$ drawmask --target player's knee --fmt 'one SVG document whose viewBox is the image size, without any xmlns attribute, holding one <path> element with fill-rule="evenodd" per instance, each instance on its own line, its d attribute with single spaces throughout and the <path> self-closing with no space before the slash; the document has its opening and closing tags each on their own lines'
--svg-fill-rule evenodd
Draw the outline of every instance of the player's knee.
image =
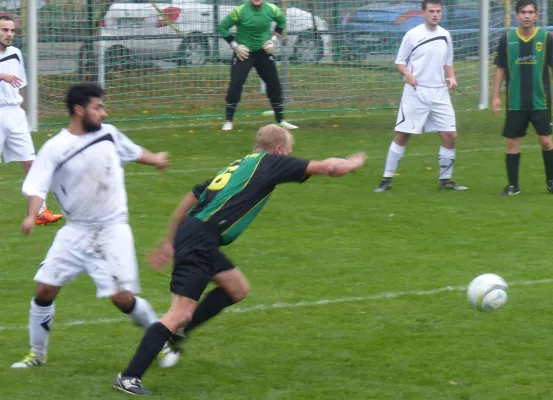
<svg viewBox="0 0 553 400">
<path fill-rule="evenodd" d="M 124 313 L 128 313 L 134 307 L 135 301 L 134 295 L 128 291 L 124 291 L 111 296 L 111 300 L 114 305 Z"/>
<path fill-rule="evenodd" d="M 236 287 L 231 294 L 230 292 L 229 294 L 235 304 L 236 303 L 241 301 L 249 294 L 250 288 L 249 282 L 245 279 L 243 279 Z"/>
<path fill-rule="evenodd" d="M 543 150 L 549 151 L 553 149 L 553 143 L 552 136 L 548 135 L 550 136 L 539 136 L 540 144 Z"/>
<path fill-rule="evenodd" d="M 35 293 L 35 302 L 53 302 L 55 299 L 59 290 L 58 287 L 42 283 L 39 283 L 36 288 Z"/>
</svg>

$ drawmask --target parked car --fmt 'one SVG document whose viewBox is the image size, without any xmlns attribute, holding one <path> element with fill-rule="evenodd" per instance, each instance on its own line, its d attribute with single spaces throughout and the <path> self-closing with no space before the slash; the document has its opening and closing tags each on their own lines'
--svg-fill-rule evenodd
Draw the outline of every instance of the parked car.
<svg viewBox="0 0 553 400">
<path fill-rule="evenodd" d="M 360 7 L 342 19 L 343 45 L 346 56 L 351 59 L 365 58 L 369 54 L 389 54 L 391 58 L 397 51 L 404 35 L 407 31 L 424 22 L 421 12 L 421 3 L 410 1 L 395 1 L 397 2 L 375 3 Z M 457 57 L 462 57 L 478 54 L 479 38 L 479 11 L 478 4 L 468 5 L 459 6 L 443 7 L 441 25 L 451 32 L 454 45 L 454 51 Z M 491 49 L 495 47 L 501 31 L 505 26 L 505 12 L 503 6 L 493 0 L 490 3 L 490 39 Z M 511 18 L 512 26 L 516 26 L 517 22 L 513 11 Z"/>
<path fill-rule="evenodd" d="M 175 62 L 179 65 L 202 65 L 209 61 L 230 58 L 232 50 L 216 31 L 216 21 L 220 21 L 236 6 L 241 4 L 240 0 L 216 0 L 216 6 L 213 0 L 162 0 L 156 4 L 146 0 L 114 0 L 101 23 L 100 32 L 107 68 L 114 63 L 120 64 L 131 59 L 166 60 Z M 330 55 L 332 49 L 331 36 L 323 32 L 328 31 L 328 25 L 324 20 L 304 10 L 290 6 L 286 11 L 287 21 L 287 45 L 278 47 L 277 56 L 285 54 L 294 62 L 318 63 L 324 56 Z M 90 44 L 85 44 L 81 52 L 84 58 L 86 51 L 91 51 Z M 99 52 L 99 43 L 94 49 Z"/>
</svg>

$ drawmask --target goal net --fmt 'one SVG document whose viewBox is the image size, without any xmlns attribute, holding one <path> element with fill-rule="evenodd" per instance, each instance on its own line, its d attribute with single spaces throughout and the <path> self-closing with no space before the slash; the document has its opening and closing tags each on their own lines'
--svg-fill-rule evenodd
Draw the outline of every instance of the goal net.
<svg viewBox="0 0 553 400">
<path fill-rule="evenodd" d="M 105 87 L 109 103 L 110 119 L 121 120 L 157 118 L 166 120 L 184 118 L 223 115 L 226 90 L 229 82 L 232 51 L 216 32 L 217 23 L 241 0 L 40 0 L 38 14 L 38 56 L 40 121 L 44 122 L 65 115 L 64 94 L 70 84 L 84 80 L 98 81 Z M 397 107 L 403 83 L 394 66 L 395 56 L 402 38 L 406 31 L 422 22 L 419 1 L 329 0 L 274 0 L 275 4 L 285 11 L 287 18 L 286 36 L 279 43 L 276 59 L 284 90 L 287 113 L 317 110 L 360 110 Z M 454 93 L 454 99 L 459 106 L 475 108 L 479 89 L 479 0 L 444 0 L 442 25 L 452 33 L 455 52 L 455 67 L 459 88 Z M 253 69 L 244 87 L 238 112 L 244 114 L 261 112 L 270 109 L 262 83 Z M 498 38 L 507 26 L 514 24 L 514 10 L 500 1 L 490 0 L 490 49 L 494 50 Z M 8 0 L 0 2 L 4 11 L 13 15 L 19 28 L 19 43 L 25 54 L 25 1 Z"/>
</svg>

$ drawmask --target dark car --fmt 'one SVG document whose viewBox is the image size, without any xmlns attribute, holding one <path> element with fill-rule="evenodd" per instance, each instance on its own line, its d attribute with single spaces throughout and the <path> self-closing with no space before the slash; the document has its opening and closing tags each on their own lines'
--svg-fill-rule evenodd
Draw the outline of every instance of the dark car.
<svg viewBox="0 0 553 400">
<path fill-rule="evenodd" d="M 388 55 L 390 59 L 397 51 L 404 35 L 409 30 L 424 22 L 421 10 L 421 2 L 399 1 L 397 2 L 375 3 L 358 8 L 343 18 L 342 23 L 343 44 L 346 56 L 351 59 L 363 59 L 369 55 Z M 456 58 L 464 58 L 478 55 L 479 37 L 479 18 L 480 10 L 476 3 L 474 6 L 457 6 L 443 7 L 440 25 L 449 30 L 452 36 Z M 494 49 L 498 38 L 505 26 L 505 11 L 503 6 L 497 2 L 492 0 L 490 4 L 490 15 L 489 19 L 490 33 L 490 47 Z M 511 13 L 511 26 L 517 26 L 518 21 L 514 18 L 515 14 Z"/>
</svg>

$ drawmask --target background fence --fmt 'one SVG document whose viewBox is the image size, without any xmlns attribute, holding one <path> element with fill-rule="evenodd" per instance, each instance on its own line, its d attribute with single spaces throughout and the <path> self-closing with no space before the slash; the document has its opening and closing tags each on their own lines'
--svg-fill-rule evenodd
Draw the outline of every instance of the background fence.
<svg viewBox="0 0 553 400">
<path fill-rule="evenodd" d="M 109 98 L 109 108 L 112 118 L 123 120 L 154 118 L 170 119 L 223 114 L 224 97 L 229 78 L 230 47 L 216 34 L 216 24 L 241 0 L 114 0 L 43 1 L 38 4 L 38 32 L 39 107 L 41 122 L 47 122 L 65 115 L 63 96 L 68 85 L 83 80 L 100 81 L 106 88 Z M 402 85 L 393 63 L 400 42 L 406 31 L 422 22 L 419 1 L 325 0 L 278 0 L 273 2 L 286 11 L 288 26 L 286 38 L 279 45 L 278 62 L 289 111 L 363 109 L 397 106 Z M 446 0 L 441 24 L 452 33 L 455 49 L 455 65 L 459 86 L 454 96 L 459 105 L 476 108 L 479 89 L 478 74 L 479 0 Z M 490 47 L 493 51 L 500 33 L 515 23 L 514 10 L 499 1 L 490 0 Z M 251 72 L 238 111 L 250 113 L 270 109 L 256 72 Z M 17 0 L 0 1 L 0 9 L 14 16 L 19 29 L 17 43 L 25 54 L 26 32 L 26 4 Z M 541 24 L 553 25 L 553 4 Z"/>
</svg>

